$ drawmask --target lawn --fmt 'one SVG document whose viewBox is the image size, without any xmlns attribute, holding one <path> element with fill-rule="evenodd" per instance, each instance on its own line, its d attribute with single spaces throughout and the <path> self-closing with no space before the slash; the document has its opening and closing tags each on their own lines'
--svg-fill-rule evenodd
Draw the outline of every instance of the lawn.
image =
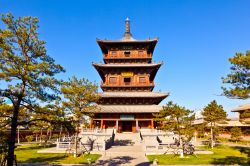
<svg viewBox="0 0 250 166">
<path fill-rule="evenodd" d="M 250 148 L 233 147 L 225 146 L 218 146 L 211 150 L 215 153 L 213 154 L 198 154 L 197 157 L 193 156 L 185 156 L 185 158 L 179 158 L 179 156 L 175 156 L 170 154 L 168 155 L 149 155 L 147 156 L 149 160 L 149 161 L 154 162 L 152 161 L 157 158 L 158 164 L 169 165 L 169 164 L 174 165 L 180 164 L 183 165 L 188 164 L 186 165 L 205 164 L 239 164 L 246 165 L 250 164 Z M 205 148 L 207 147 L 202 147 Z"/>
<path fill-rule="evenodd" d="M 97 154 L 89 154 L 83 155 L 79 157 L 75 158 L 74 157 L 70 155 L 60 154 L 45 154 L 37 153 L 37 150 L 43 149 L 43 147 L 42 146 L 34 145 L 24 145 L 17 148 L 15 152 L 17 158 L 17 162 L 20 163 L 34 163 L 55 164 L 81 164 L 88 163 L 87 159 L 91 158 L 91 162 L 95 162 L 101 155 Z"/>
</svg>

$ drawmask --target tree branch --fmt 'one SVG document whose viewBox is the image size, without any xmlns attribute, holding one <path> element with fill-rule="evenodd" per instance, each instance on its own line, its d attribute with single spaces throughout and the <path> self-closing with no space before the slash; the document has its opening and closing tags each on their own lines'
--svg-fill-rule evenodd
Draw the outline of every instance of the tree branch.
<svg viewBox="0 0 250 166">
<path fill-rule="evenodd" d="M 34 119 L 27 121 L 25 121 L 17 122 L 18 125 L 27 125 L 33 122 L 39 121 L 43 121 L 51 123 L 54 121 L 51 121 L 45 118 L 40 118 L 38 119 Z"/>
</svg>

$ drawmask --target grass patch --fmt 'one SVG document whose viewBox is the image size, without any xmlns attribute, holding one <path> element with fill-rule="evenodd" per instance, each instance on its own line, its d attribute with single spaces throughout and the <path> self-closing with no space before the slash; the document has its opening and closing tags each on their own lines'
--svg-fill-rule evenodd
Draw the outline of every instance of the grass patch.
<svg viewBox="0 0 250 166">
<path fill-rule="evenodd" d="M 185 158 L 179 158 L 179 156 L 175 156 L 171 154 L 167 155 L 149 155 L 147 156 L 150 162 L 153 162 L 156 158 L 159 164 L 170 165 L 168 164 L 175 165 L 183 165 L 212 164 L 239 164 L 246 165 L 250 164 L 250 149 L 248 148 L 237 147 L 221 146 L 217 146 L 212 150 L 215 154 L 198 154 L 197 157 L 193 156 L 185 156 Z M 211 150 L 211 149 L 206 148 L 208 147 L 203 147 L 204 149 Z"/>
<path fill-rule="evenodd" d="M 232 141 L 231 139 L 225 138 L 219 137 L 221 138 L 218 138 L 219 141 L 227 143 L 239 144 L 242 145 L 250 145 L 250 141 L 246 140 L 242 140 L 235 142 L 237 141 Z"/>
<path fill-rule="evenodd" d="M 88 163 L 87 159 L 90 158 L 92 163 L 94 162 L 102 156 L 98 154 L 89 154 L 81 155 L 80 157 L 74 158 L 74 157 L 70 155 L 60 154 L 37 153 L 37 149 L 38 150 L 45 148 L 43 146 L 33 145 L 24 145 L 16 148 L 15 153 L 17 157 L 17 162 L 20 163 L 34 163 L 53 164 L 84 164 Z"/>
</svg>

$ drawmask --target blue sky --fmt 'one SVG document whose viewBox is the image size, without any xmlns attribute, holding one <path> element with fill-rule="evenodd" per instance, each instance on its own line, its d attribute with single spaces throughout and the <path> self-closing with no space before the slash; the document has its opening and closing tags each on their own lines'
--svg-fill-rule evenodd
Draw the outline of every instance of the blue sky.
<svg viewBox="0 0 250 166">
<path fill-rule="evenodd" d="M 98 62 L 102 61 L 102 57 L 101 52 L 96 42 L 96 38 L 107 39 L 120 39 L 124 32 L 124 21 L 127 16 L 131 21 L 131 31 L 135 39 L 143 39 L 159 37 L 159 41 L 155 49 L 153 61 L 163 61 L 164 65 L 160 69 L 155 80 L 156 84 L 155 91 L 170 92 L 170 96 L 161 103 L 162 105 L 171 100 L 190 109 L 197 110 L 201 109 L 214 99 L 223 106 L 231 117 L 237 115 L 230 112 L 231 109 L 250 101 L 248 100 L 233 100 L 220 96 L 222 83 L 221 78 L 230 72 L 228 58 L 233 56 L 237 52 L 244 52 L 250 48 L 250 0 L 202 0 L 198 1 L 190 0 L 164 0 L 160 1 L 146 0 L 125 0 L 121 1 L 113 0 L 102 1 L 94 0 L 85 1 L 61 0 L 0 0 L 0 13 L 5 13 L 10 12 L 17 16 L 36 16 L 40 19 L 39 27 L 40 38 L 47 42 L 46 47 L 49 53 L 57 62 L 64 66 L 67 72 L 58 77 L 65 79 L 74 75 L 87 78 L 100 84 L 100 77 L 91 64 L 93 62 Z M 4 25 L 0 23 L 1 29 Z"/>
</svg>

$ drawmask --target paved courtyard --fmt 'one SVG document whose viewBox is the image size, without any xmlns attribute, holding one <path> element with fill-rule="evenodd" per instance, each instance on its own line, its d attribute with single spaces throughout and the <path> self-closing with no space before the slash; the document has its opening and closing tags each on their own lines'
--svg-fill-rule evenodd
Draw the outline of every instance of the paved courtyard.
<svg viewBox="0 0 250 166">
<path fill-rule="evenodd" d="M 95 165 L 115 166 L 116 165 L 146 166 L 150 165 L 145 155 L 145 151 L 142 144 L 140 142 L 140 138 L 139 134 L 129 133 L 123 133 L 121 134 L 116 134 L 115 141 L 114 145 L 103 153 L 101 158 L 97 161 Z"/>
</svg>

